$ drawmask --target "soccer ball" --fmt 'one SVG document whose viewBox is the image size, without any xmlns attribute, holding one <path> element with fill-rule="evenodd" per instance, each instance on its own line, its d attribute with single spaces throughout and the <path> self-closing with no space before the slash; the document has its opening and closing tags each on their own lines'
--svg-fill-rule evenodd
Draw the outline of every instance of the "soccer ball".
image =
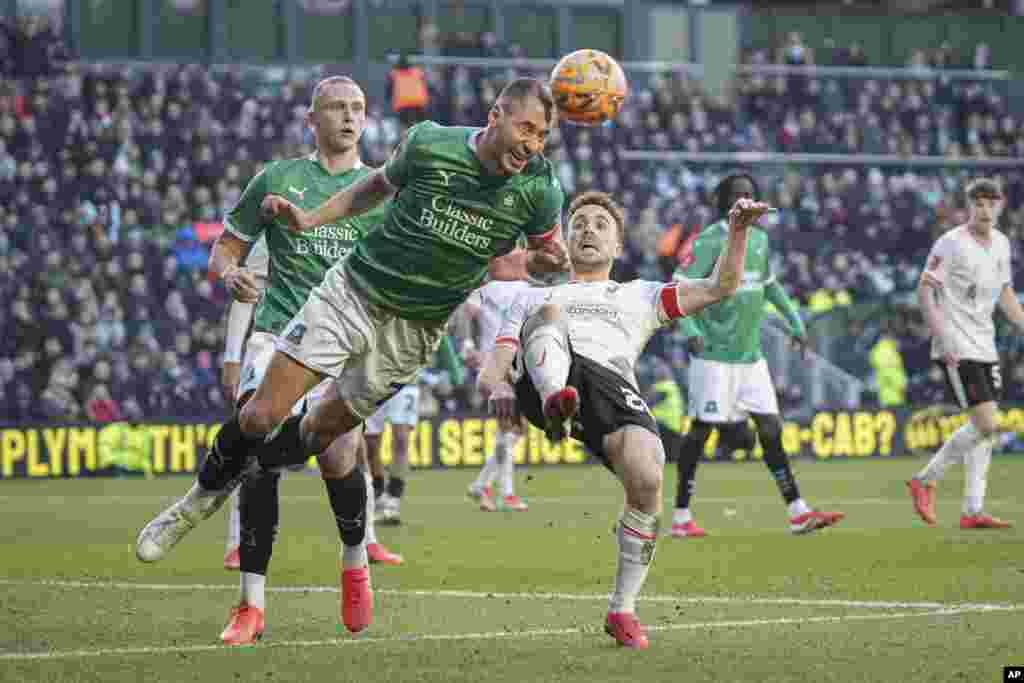
<svg viewBox="0 0 1024 683">
<path fill-rule="evenodd" d="M 628 90 L 628 83 L 622 68 L 613 58 L 601 51 L 590 49 L 581 49 L 573 52 L 561 58 L 551 73 L 549 84 L 553 97 L 562 117 L 574 123 L 584 125 L 599 125 L 615 117 L 625 100 Z"/>
</svg>

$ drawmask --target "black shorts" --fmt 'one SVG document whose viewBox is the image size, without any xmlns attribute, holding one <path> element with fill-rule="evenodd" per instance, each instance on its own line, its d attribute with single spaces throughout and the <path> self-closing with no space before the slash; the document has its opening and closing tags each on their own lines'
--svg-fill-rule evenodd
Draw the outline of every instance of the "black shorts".
<svg viewBox="0 0 1024 683">
<path fill-rule="evenodd" d="M 1002 394 L 1002 376 L 999 364 L 961 359 L 956 368 L 951 368 L 942 361 L 934 361 L 943 372 L 944 382 L 951 398 L 962 410 L 991 401 L 999 401 Z"/>
<path fill-rule="evenodd" d="M 611 470 L 611 465 L 603 448 L 603 438 L 626 425 L 638 425 L 660 436 L 658 427 L 645 402 L 633 386 L 624 378 L 594 361 L 573 352 L 568 381 L 568 385 L 577 389 L 580 397 L 580 411 L 573 423 L 572 436 L 580 441 Z M 543 430 L 545 423 L 541 398 L 527 372 L 523 372 L 515 388 L 519 411 L 534 425 Z"/>
</svg>

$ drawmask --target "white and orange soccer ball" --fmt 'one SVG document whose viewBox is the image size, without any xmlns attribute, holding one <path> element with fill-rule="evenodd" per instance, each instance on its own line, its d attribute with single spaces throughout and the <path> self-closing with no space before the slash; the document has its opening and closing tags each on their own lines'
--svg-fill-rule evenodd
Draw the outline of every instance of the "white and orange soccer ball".
<svg viewBox="0 0 1024 683">
<path fill-rule="evenodd" d="M 562 117 L 576 124 L 592 126 L 601 124 L 615 117 L 624 102 L 628 92 L 628 82 L 622 69 L 615 59 L 603 52 L 591 49 L 581 49 L 562 57 L 552 71 L 549 82 L 553 97 Z"/>
</svg>

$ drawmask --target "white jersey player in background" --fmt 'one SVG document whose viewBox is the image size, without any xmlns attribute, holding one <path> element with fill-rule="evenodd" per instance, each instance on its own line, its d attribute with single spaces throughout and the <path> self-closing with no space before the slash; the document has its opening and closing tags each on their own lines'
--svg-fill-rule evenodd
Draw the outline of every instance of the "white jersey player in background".
<svg viewBox="0 0 1024 683">
<path fill-rule="evenodd" d="M 977 179 L 965 188 L 969 215 L 968 222 L 942 235 L 934 245 L 922 274 L 918 291 L 920 305 L 932 335 L 932 358 L 943 370 L 947 388 L 961 409 L 969 412 L 971 419 L 952 435 L 930 461 L 908 484 L 916 512 L 928 524 L 936 524 L 934 505 L 936 482 L 941 479 L 948 464 L 963 461 L 965 468 L 965 486 L 960 527 L 964 529 L 1007 528 L 1012 524 L 984 512 L 984 501 L 993 444 L 998 435 L 997 410 L 1002 388 L 1002 378 L 996 346 L 993 314 L 997 302 L 1009 320 L 1020 330 L 1024 332 L 1024 310 L 1018 300 L 1012 284 L 1011 251 L 1008 238 L 995 227 L 1004 205 L 1003 193 L 995 180 Z"/>
<path fill-rule="evenodd" d="M 396 525 L 401 523 L 400 502 L 405 491 L 409 468 L 409 450 L 411 436 L 418 422 L 420 390 L 418 381 L 407 385 L 383 404 L 365 422 L 365 438 L 373 489 L 367 496 L 377 494 L 375 520 L 383 524 Z M 392 427 L 391 455 L 392 459 L 389 475 L 385 484 L 383 465 L 381 457 L 382 436 L 388 422 Z"/>
<path fill-rule="evenodd" d="M 526 511 L 529 505 L 514 492 L 514 453 L 524 434 L 525 425 L 518 423 L 510 425 L 499 424 L 494 450 L 488 454 L 477 478 L 468 487 L 467 496 L 478 504 L 481 510 L 491 512 L 501 509 L 513 511 Z M 510 281 L 494 280 L 474 291 L 463 305 L 464 314 L 476 324 L 476 349 L 464 353 L 468 366 L 479 368 L 485 358 L 494 348 L 500 326 L 510 305 L 524 292 L 533 286 L 524 280 Z M 492 483 L 500 478 L 501 494 L 500 505 L 494 494 Z"/>
<path fill-rule="evenodd" d="M 272 337 L 264 333 L 251 333 L 252 320 L 256 304 L 232 301 L 229 307 L 221 380 L 226 395 L 235 403 L 248 393 L 253 392 L 261 380 L 274 349 Z M 240 538 L 241 534 L 240 495 L 238 488 L 231 498 L 228 519 L 227 547 L 224 558 L 224 568 L 230 570 L 240 570 Z M 395 565 L 403 563 L 402 556 L 392 552 L 378 542 L 375 534 L 373 484 L 368 492 L 366 534 L 367 554 L 370 561 Z M 246 258 L 244 266 L 253 276 L 260 295 L 266 287 L 269 264 L 269 255 L 264 235 L 254 243 Z M 361 449 L 364 471 L 369 472 L 365 445 Z M 286 468 L 301 472 L 305 465 Z"/>
<path fill-rule="evenodd" d="M 620 479 L 625 490 L 625 508 L 617 525 L 618 567 L 604 630 L 623 646 L 646 648 L 649 641 L 635 614 L 635 602 L 647 574 L 657 540 L 665 455 L 655 422 L 636 385 L 634 369 L 637 358 L 658 328 L 734 294 L 743 274 L 749 227 L 769 208 L 764 204 L 741 198 L 730 213 L 728 245 L 709 278 L 668 283 L 641 281 L 618 283 L 609 279 L 614 260 L 622 253 L 624 232 L 622 209 L 607 194 L 589 191 L 578 196 L 568 209 L 568 245 L 574 280 L 567 284 L 525 292 L 510 308 L 479 379 L 480 389 L 502 421 L 518 420 L 520 412 L 556 442 L 573 433 Z M 520 370 L 514 389 L 508 378 L 515 363 Z"/>
</svg>

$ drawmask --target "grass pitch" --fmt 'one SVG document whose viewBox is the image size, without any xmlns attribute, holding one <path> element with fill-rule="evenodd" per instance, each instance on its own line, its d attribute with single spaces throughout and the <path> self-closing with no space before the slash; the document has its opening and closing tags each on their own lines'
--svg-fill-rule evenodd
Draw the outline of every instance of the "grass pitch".
<svg viewBox="0 0 1024 683">
<path fill-rule="evenodd" d="M 761 463 L 703 465 L 698 475 L 695 516 L 713 534 L 706 539 L 661 539 L 638 613 L 651 630 L 651 648 L 640 653 L 619 648 L 601 630 L 614 568 L 614 524 L 622 503 L 618 484 L 603 468 L 567 466 L 519 470 L 518 489 L 532 503 L 529 513 L 481 514 L 463 496 L 471 471 L 417 471 L 411 476 L 401 527 L 379 529 L 381 540 L 407 558 L 404 567 L 374 567 L 376 620 L 365 637 L 354 639 L 338 627 L 337 535 L 319 477 L 291 474 L 282 484 L 282 524 L 268 582 L 268 628 L 264 641 L 250 648 L 226 648 L 216 639 L 237 596 L 237 576 L 221 568 L 226 521 L 218 515 L 192 534 L 162 563 L 144 566 L 134 559 L 132 543 L 139 528 L 160 508 L 188 487 L 188 479 L 0 482 L 0 681 L 441 681 L 452 682 L 737 681 L 1001 681 L 1002 666 L 1024 663 L 1024 534 L 1020 531 L 961 531 L 957 526 L 962 481 L 957 467 L 939 488 L 939 525 L 930 529 L 914 517 L 903 482 L 921 463 L 899 460 L 794 463 L 803 496 L 814 506 L 848 512 L 841 526 L 802 538 L 787 534 L 784 507 Z M 1024 478 L 1024 457 L 1008 456 L 993 460 L 988 511 L 1024 524 L 1024 507 L 1015 484 Z M 665 520 L 674 494 L 675 470 L 668 469 Z"/>
</svg>

